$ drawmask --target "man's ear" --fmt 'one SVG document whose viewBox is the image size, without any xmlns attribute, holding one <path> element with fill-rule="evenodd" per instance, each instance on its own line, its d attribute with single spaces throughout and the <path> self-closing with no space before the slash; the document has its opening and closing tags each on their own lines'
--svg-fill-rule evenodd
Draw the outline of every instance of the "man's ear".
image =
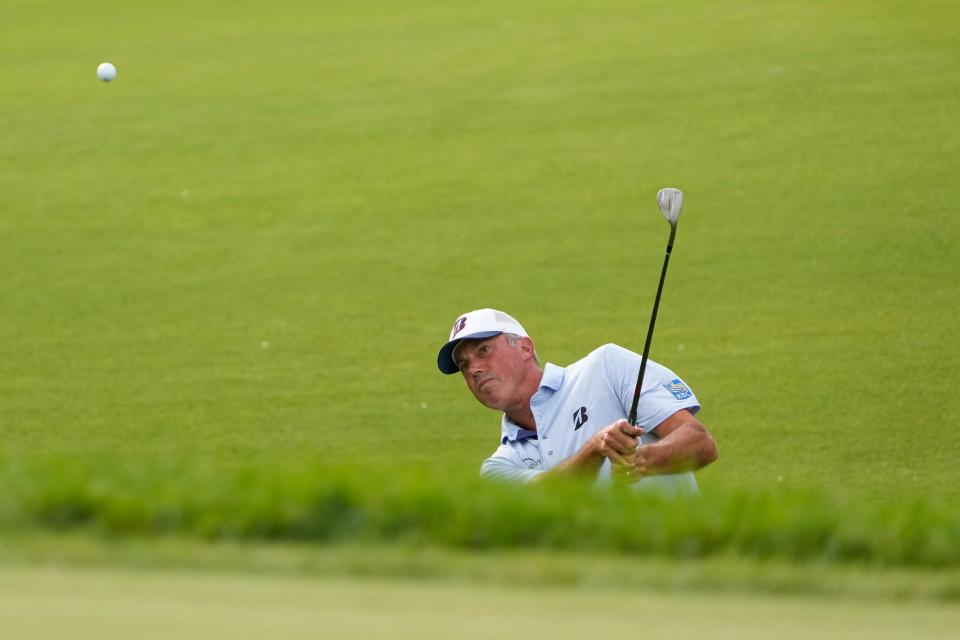
<svg viewBox="0 0 960 640">
<path fill-rule="evenodd" d="M 535 351 L 535 346 L 532 340 L 528 337 L 521 337 L 518 341 L 518 345 L 521 351 L 525 357 L 532 357 Z"/>
</svg>

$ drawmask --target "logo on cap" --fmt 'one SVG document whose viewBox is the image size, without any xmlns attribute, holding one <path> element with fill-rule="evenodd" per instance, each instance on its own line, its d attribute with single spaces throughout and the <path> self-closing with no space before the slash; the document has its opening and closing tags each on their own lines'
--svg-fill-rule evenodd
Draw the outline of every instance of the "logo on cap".
<svg viewBox="0 0 960 640">
<path fill-rule="evenodd" d="M 467 317 L 462 315 L 455 323 L 451 332 L 450 338 L 452 339 L 465 328 L 467 321 Z"/>
</svg>

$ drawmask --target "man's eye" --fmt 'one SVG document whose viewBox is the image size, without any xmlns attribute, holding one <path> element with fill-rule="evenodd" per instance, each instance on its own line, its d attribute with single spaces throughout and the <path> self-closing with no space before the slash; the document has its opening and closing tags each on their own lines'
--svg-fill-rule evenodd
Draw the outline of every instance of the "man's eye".
<svg viewBox="0 0 960 640">
<path fill-rule="evenodd" d="M 480 355 L 485 355 L 489 352 L 490 348 L 489 345 L 483 345 L 479 348 L 478 352 L 479 350 Z"/>
</svg>

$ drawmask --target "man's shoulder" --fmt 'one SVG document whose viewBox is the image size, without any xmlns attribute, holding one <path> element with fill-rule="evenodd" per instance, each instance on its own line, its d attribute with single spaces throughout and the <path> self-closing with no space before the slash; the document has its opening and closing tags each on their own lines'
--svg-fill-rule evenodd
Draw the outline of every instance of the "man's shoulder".
<svg viewBox="0 0 960 640">
<path fill-rule="evenodd" d="M 567 368 L 586 368 L 599 365 L 611 360 L 631 359 L 639 356 L 631 351 L 613 343 L 608 343 L 598 347 L 579 360 L 569 365 Z"/>
</svg>

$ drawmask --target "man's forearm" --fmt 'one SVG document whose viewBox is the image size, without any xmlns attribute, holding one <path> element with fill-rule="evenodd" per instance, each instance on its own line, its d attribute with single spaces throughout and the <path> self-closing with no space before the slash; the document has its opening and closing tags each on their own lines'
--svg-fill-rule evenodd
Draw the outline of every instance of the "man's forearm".
<svg viewBox="0 0 960 640">
<path fill-rule="evenodd" d="M 560 476 L 595 476 L 604 462 L 608 459 L 619 464 L 625 464 L 634 457 L 637 452 L 638 442 L 637 438 L 643 431 L 637 427 L 629 424 L 624 418 L 600 429 L 573 455 L 559 463 L 555 468 L 535 476 L 534 481 Z"/>
<path fill-rule="evenodd" d="M 639 448 L 636 458 L 637 466 L 635 472 L 629 475 L 651 475 L 672 474 L 696 470 L 716 460 L 717 456 L 716 446 L 711 436 L 698 424 L 685 424 L 658 441 Z"/>
<path fill-rule="evenodd" d="M 569 477 L 583 475 L 595 475 L 606 458 L 600 452 L 597 446 L 596 438 L 591 438 L 580 450 L 551 469 L 533 477 L 530 482 L 540 482 L 556 477 Z"/>
</svg>

